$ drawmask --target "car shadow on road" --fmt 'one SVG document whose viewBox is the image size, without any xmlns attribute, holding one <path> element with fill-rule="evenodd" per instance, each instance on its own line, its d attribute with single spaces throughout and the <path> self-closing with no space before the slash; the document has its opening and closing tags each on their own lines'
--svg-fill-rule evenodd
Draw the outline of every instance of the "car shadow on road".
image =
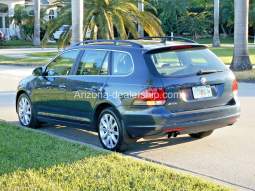
<svg viewBox="0 0 255 191">
<path fill-rule="evenodd" d="M 138 140 L 138 142 L 133 145 L 132 146 L 130 150 L 125 153 L 126 154 L 130 154 L 134 156 L 142 152 L 150 150 L 150 151 L 158 149 L 162 149 L 171 146 L 182 144 L 194 141 L 196 141 L 197 140 L 188 136 L 181 136 L 179 137 L 173 138 L 161 137 L 163 138 L 153 139 L 142 139 Z"/>
<path fill-rule="evenodd" d="M 58 125 L 48 124 L 44 124 L 43 126 L 35 130 L 40 131 L 63 137 L 77 141 L 98 146 L 102 148 L 102 146 L 98 137 L 98 133 L 82 129 L 64 126 Z M 151 151 L 157 149 L 162 149 L 166 147 L 182 144 L 194 141 L 196 141 L 197 140 L 186 135 L 174 138 L 170 138 L 165 137 L 154 139 L 140 139 L 134 144 L 133 144 L 129 150 L 124 153 L 126 154 L 130 154 L 134 156 L 135 156 L 142 152 L 147 151 Z M 19 125 L 21 124 L 17 121 L 12 123 Z"/>
</svg>

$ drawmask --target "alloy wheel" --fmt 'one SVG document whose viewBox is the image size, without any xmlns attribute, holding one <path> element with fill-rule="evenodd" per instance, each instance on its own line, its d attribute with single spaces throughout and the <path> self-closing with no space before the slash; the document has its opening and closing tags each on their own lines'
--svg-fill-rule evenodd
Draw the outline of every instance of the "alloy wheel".
<svg viewBox="0 0 255 191">
<path fill-rule="evenodd" d="M 19 117 L 21 121 L 24 125 L 28 125 L 30 123 L 31 117 L 31 107 L 30 103 L 27 98 L 23 97 L 22 97 L 19 102 Z"/>
<path fill-rule="evenodd" d="M 107 113 L 108 114 L 104 114 L 101 118 L 99 126 L 100 133 L 100 137 L 103 143 L 107 148 L 111 149 L 113 148 L 117 145 L 119 137 L 119 130 L 118 125 L 115 119 L 112 115 Z"/>
</svg>

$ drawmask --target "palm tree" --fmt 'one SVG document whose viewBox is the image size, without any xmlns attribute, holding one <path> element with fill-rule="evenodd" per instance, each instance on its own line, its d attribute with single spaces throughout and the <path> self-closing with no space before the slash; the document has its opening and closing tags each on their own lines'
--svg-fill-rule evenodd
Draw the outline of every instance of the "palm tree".
<svg viewBox="0 0 255 191">
<path fill-rule="evenodd" d="M 179 27 L 178 16 L 180 16 L 188 14 L 189 2 L 186 0 L 165 0 L 160 3 L 160 6 L 163 10 L 160 16 L 161 17 L 174 18 L 176 23 L 177 32 L 178 36 L 180 34 Z"/>
<path fill-rule="evenodd" d="M 123 39 L 128 39 L 127 32 L 131 33 L 134 38 L 138 38 L 139 36 L 137 28 L 137 23 L 151 36 L 160 35 L 164 35 L 161 26 L 161 22 L 156 16 L 149 12 L 145 11 L 140 11 L 137 7 L 137 3 L 141 0 L 104 0 L 106 1 L 98 0 L 84 0 L 84 20 L 83 25 L 84 35 L 84 39 L 86 39 L 87 34 L 89 27 L 91 30 L 91 39 L 101 38 L 108 39 L 115 39 L 114 32 L 116 30 L 118 34 L 118 38 Z M 48 40 L 54 33 L 58 29 L 64 24 L 69 25 L 62 34 L 58 42 L 58 46 L 63 47 L 71 40 L 72 34 L 71 4 L 71 0 L 61 1 L 63 0 L 58 0 L 49 7 L 50 9 L 52 6 L 65 5 L 58 14 L 58 17 L 52 19 L 48 26 L 43 42 L 44 46 L 48 41 Z M 152 5 L 145 1 L 144 0 L 144 5 L 152 7 L 156 12 L 156 10 Z"/>
<path fill-rule="evenodd" d="M 249 1 L 247 0 L 235 0 L 234 3 L 235 16 L 234 21 L 235 22 L 234 29 L 234 54 L 232 62 L 230 68 L 231 70 L 238 71 L 250 70 L 252 69 L 252 65 L 250 59 L 248 49 L 248 21 Z"/>
<path fill-rule="evenodd" d="M 213 43 L 213 47 L 220 47 L 219 31 L 219 0 L 214 0 L 214 34 Z"/>
<path fill-rule="evenodd" d="M 83 0 L 72 0 L 72 29 L 73 27 L 72 34 L 72 44 L 74 44 L 82 41 L 83 37 L 83 4 Z"/>
<path fill-rule="evenodd" d="M 25 39 L 23 40 L 29 39 L 30 41 L 31 37 L 29 36 L 32 36 L 34 32 L 33 32 L 35 16 L 34 18 L 34 12 L 31 13 L 27 11 L 25 7 L 21 6 L 17 6 L 19 7 L 15 8 L 14 15 L 9 19 L 10 23 L 13 23 L 19 27 L 21 36 Z M 47 16 L 46 9 L 41 8 L 43 9 L 40 9 L 40 27 L 44 29 L 45 29 L 46 25 L 44 24 L 47 22 L 46 18 L 46 14 Z M 31 29 L 32 33 L 31 33 L 29 29 L 29 33 L 26 29 L 28 28 Z"/>
<path fill-rule="evenodd" d="M 40 46 L 40 0 L 34 0 L 34 18 L 35 16 L 34 23 L 34 38 L 33 45 L 36 46 Z"/>
<path fill-rule="evenodd" d="M 27 10 L 26 11 L 25 7 L 19 6 L 16 8 L 15 9 L 14 13 L 12 17 L 10 17 L 9 22 L 14 24 L 19 27 L 19 28 L 21 35 L 24 35 L 24 33 L 22 29 L 22 24 L 26 22 L 27 22 L 27 21 L 29 18 L 29 14 Z"/>
</svg>

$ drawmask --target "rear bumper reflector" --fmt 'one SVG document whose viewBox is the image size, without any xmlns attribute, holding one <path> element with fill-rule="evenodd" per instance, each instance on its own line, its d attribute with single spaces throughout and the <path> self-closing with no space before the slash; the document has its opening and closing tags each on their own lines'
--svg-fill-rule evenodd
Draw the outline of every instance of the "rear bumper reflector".
<svg viewBox="0 0 255 191">
<path fill-rule="evenodd" d="M 239 118 L 237 118 L 229 120 L 229 122 L 232 122 L 237 120 Z"/>
<path fill-rule="evenodd" d="M 177 129 L 166 129 L 165 131 L 169 132 L 174 131 L 184 130 L 184 128 L 179 128 Z"/>
</svg>

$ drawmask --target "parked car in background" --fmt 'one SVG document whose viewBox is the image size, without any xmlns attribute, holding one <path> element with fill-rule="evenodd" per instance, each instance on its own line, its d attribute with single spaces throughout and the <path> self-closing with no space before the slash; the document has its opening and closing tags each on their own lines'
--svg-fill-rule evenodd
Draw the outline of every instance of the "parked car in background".
<svg viewBox="0 0 255 191">
<path fill-rule="evenodd" d="M 188 134 L 194 138 L 202 138 L 210 135 L 216 129 L 232 125 L 236 122 L 240 115 L 240 103 L 237 96 L 238 86 L 234 75 L 230 69 L 214 54 L 205 46 L 186 39 L 174 38 L 178 40 L 184 40 L 186 42 L 166 41 L 174 37 L 150 37 L 152 38 L 129 41 L 113 40 L 94 40 L 81 42 L 60 53 L 43 67 L 36 68 L 30 76 L 20 82 L 17 89 L 16 104 L 16 109 L 21 125 L 28 127 L 38 127 L 42 122 L 59 124 L 93 130 L 98 132 L 99 138 L 104 148 L 122 152 L 126 150 L 140 138 L 153 138 L 165 136 L 174 137 L 184 134 Z"/>
<path fill-rule="evenodd" d="M 4 33 L 0 30 L 0 45 L 4 45 L 5 43 L 6 42 Z"/>
<path fill-rule="evenodd" d="M 53 35 L 50 40 L 53 41 L 59 41 L 57 40 L 61 37 L 60 36 L 63 32 L 68 26 L 69 25 L 64 25 L 58 29 Z M 88 28 L 87 39 L 90 39 L 91 30 L 89 29 Z"/>
</svg>

